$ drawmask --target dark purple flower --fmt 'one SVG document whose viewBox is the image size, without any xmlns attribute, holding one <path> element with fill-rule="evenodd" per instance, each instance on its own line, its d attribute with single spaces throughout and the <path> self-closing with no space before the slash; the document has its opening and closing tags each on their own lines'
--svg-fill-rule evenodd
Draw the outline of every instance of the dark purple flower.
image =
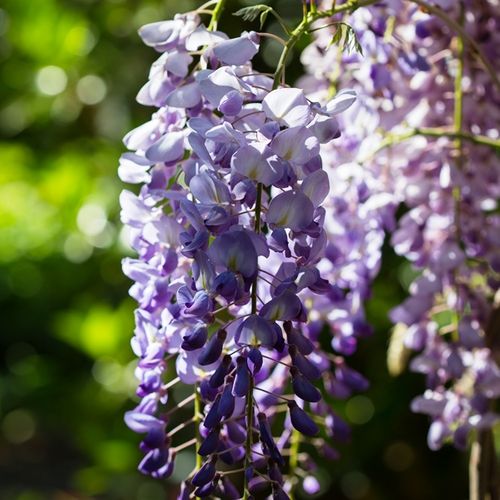
<svg viewBox="0 0 500 500">
<path fill-rule="evenodd" d="M 139 465 L 139 470 L 144 474 L 150 475 L 156 478 L 167 478 L 172 474 L 174 465 L 174 455 L 167 448 L 163 447 L 161 448 L 153 449 L 146 454 Z"/>
<path fill-rule="evenodd" d="M 211 337 L 206 345 L 200 353 L 198 359 L 199 364 L 203 366 L 211 364 L 218 360 L 220 358 L 224 344 L 227 334 L 226 330 L 219 330 Z"/>
<path fill-rule="evenodd" d="M 321 400 L 321 394 L 315 386 L 311 384 L 311 382 L 299 372 L 297 368 L 293 367 L 289 370 L 292 376 L 292 385 L 294 393 L 303 400 L 311 402 L 317 402 Z"/>
<path fill-rule="evenodd" d="M 303 320 L 304 312 L 302 303 L 295 293 L 285 289 L 281 294 L 265 304 L 261 307 L 260 315 L 264 318 L 273 321 L 282 321 Z"/>
<path fill-rule="evenodd" d="M 207 328 L 203 326 L 196 326 L 193 330 L 183 337 L 183 341 L 181 345 L 181 348 L 187 351 L 192 351 L 200 348 L 204 346 L 206 342 L 208 334 Z"/>
<path fill-rule="evenodd" d="M 219 411 L 221 396 L 219 393 L 207 413 L 203 422 L 203 424 L 206 428 L 211 429 L 215 428 L 220 422 L 222 418 L 221 414 Z"/>
<path fill-rule="evenodd" d="M 237 361 L 236 372 L 234 382 L 232 389 L 232 394 L 237 397 L 246 397 L 250 383 L 250 375 L 247 364 L 247 360 L 244 356 L 239 356 L 236 361 Z"/>
<path fill-rule="evenodd" d="M 302 333 L 299 329 L 292 327 L 291 323 L 285 321 L 284 327 L 289 345 L 295 345 L 298 350 L 305 356 L 311 354 L 314 349 L 314 344 L 305 336 Z"/>
<path fill-rule="evenodd" d="M 270 322 L 256 315 L 252 315 L 247 318 L 239 325 L 235 338 L 236 343 L 242 345 L 253 345 L 258 342 L 263 345 L 272 347 L 276 343 L 277 337 L 276 332 Z"/>
<path fill-rule="evenodd" d="M 267 417 L 264 413 L 259 413 L 257 416 L 259 426 L 260 438 L 264 448 L 264 452 L 270 456 L 273 460 L 281 466 L 285 465 L 284 464 L 284 460 L 279 451 L 274 441 Z"/>
<path fill-rule="evenodd" d="M 260 370 L 263 364 L 263 359 L 262 354 L 258 348 L 255 347 L 249 350 L 248 359 L 250 362 L 250 368 L 253 374 L 257 374 Z M 253 364 L 253 369 L 252 367 Z"/>
<path fill-rule="evenodd" d="M 298 406 L 294 401 L 290 401 L 288 405 L 290 413 L 290 418 L 293 426 L 300 432 L 305 435 L 310 436 L 314 436 L 319 433 L 319 428 L 303 409 Z"/>
<path fill-rule="evenodd" d="M 230 355 L 226 355 L 222 358 L 221 362 L 215 371 L 211 376 L 209 380 L 209 385 L 214 388 L 220 387 L 224 382 L 225 377 L 228 373 L 232 366 L 232 359 Z"/>
<path fill-rule="evenodd" d="M 209 254 L 215 264 L 221 265 L 230 271 L 240 273 L 246 278 L 253 278 L 257 271 L 257 253 L 252 241 L 245 231 L 239 230 L 235 230 L 223 234 L 217 237 L 210 247 Z"/>
<path fill-rule="evenodd" d="M 220 429 L 216 427 L 216 428 L 212 429 L 203 441 L 200 446 L 198 450 L 198 454 L 202 456 L 206 456 L 211 454 L 217 451 L 220 442 L 219 437 Z"/>
<path fill-rule="evenodd" d="M 211 482 L 214 478 L 216 474 L 216 463 L 218 458 L 215 454 L 210 460 L 205 463 L 195 474 L 191 480 L 191 483 L 195 486 L 200 487 L 205 485 Z"/>
<path fill-rule="evenodd" d="M 299 351 L 295 345 L 291 345 L 289 348 L 289 353 L 292 360 L 292 364 L 307 378 L 312 381 L 321 378 L 321 373 L 318 367 L 315 365 Z"/>
<path fill-rule="evenodd" d="M 220 401 L 218 407 L 218 413 L 221 418 L 229 418 L 232 414 L 234 410 L 235 406 L 235 399 L 232 393 L 232 380 L 229 380 L 223 390 Z"/>
</svg>

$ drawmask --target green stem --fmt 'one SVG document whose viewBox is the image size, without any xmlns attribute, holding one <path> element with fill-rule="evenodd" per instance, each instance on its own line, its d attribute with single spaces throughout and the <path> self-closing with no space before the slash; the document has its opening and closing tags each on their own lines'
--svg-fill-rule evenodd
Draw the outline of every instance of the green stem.
<svg viewBox="0 0 500 500">
<path fill-rule="evenodd" d="M 463 170 L 463 142 L 461 136 L 463 125 L 463 84 L 464 62 L 464 43 L 462 37 L 457 34 L 455 40 L 457 49 L 456 54 L 456 61 L 457 67 L 454 82 L 454 117 L 453 121 L 454 131 L 457 136 L 454 141 L 456 156 L 456 165 L 459 170 Z M 460 187 L 457 183 L 452 189 L 452 193 L 454 204 L 454 218 L 456 238 L 458 246 L 464 249 L 462 238 L 461 225 L 461 205 L 462 195 Z M 461 314 L 459 297 L 460 297 L 459 289 L 457 284 L 459 275 L 456 268 L 453 273 L 456 291 L 456 309 L 455 313 L 456 321 L 456 327 L 452 334 L 452 338 L 455 342 L 459 341 L 458 331 Z M 460 2 L 459 8 L 460 12 L 459 17 L 459 24 L 462 28 L 465 18 L 465 12 L 463 2 Z"/>
<path fill-rule="evenodd" d="M 273 87 L 274 89 L 278 88 L 281 83 L 281 81 L 286 64 L 286 61 L 290 51 L 307 29 L 308 25 L 307 20 L 307 15 L 296 28 L 292 32 L 281 53 L 274 76 L 273 81 Z"/>
<path fill-rule="evenodd" d="M 195 436 L 196 442 L 195 448 L 196 464 L 196 468 L 200 469 L 202 465 L 202 457 L 198 453 L 201 443 L 201 437 L 200 433 L 199 428 L 201 421 L 200 417 L 201 415 L 201 399 L 198 384 L 196 384 L 195 387 L 194 413 Z"/>
<path fill-rule="evenodd" d="M 251 457 L 253 441 L 253 436 L 254 408 L 253 401 L 254 383 L 253 376 L 251 376 L 246 398 L 246 411 L 247 433 L 245 448 L 245 471 L 251 464 Z M 257 184 L 257 193 L 255 207 L 255 225 L 254 229 L 257 234 L 260 234 L 261 224 L 262 200 L 263 185 L 260 183 Z M 251 313 L 256 315 L 257 309 L 257 275 L 252 283 L 251 300 Z M 244 478 L 243 500 L 248 499 L 249 495 L 247 478 L 245 473 Z"/>
<path fill-rule="evenodd" d="M 294 478 L 293 474 L 295 470 L 298 466 L 298 461 L 300 444 L 301 436 L 300 432 L 295 429 L 293 429 L 291 437 L 291 441 L 289 463 L 290 473 Z M 293 492 L 293 488 L 294 484 L 292 483 L 291 491 L 289 495 L 292 500 L 294 499 Z"/>
<path fill-rule="evenodd" d="M 212 16 L 208 27 L 208 30 L 217 30 L 217 28 L 218 22 L 222 14 L 226 0 L 219 0 L 213 10 Z"/>
<path fill-rule="evenodd" d="M 455 38 L 457 50 L 456 57 L 456 61 L 457 65 L 454 83 L 454 131 L 457 136 L 454 141 L 457 156 L 456 163 L 459 170 L 463 170 L 463 142 L 461 136 L 463 125 L 463 85 L 464 63 L 464 42 L 461 36 L 457 35 Z M 461 220 L 461 190 L 459 185 L 453 186 L 453 196 L 455 208 L 455 224 L 458 244 L 462 247 Z M 465 14 L 463 2 L 460 2 L 460 7 L 459 24 L 462 28 L 465 18 Z M 458 329 L 458 323 L 460 316 L 460 312 L 457 308 L 457 331 Z"/>
<path fill-rule="evenodd" d="M 366 7 L 382 1 L 380 0 L 352 0 L 336 7 L 335 2 L 331 9 L 324 11 L 319 11 L 314 14 L 317 19 L 332 16 L 338 13 L 347 12 L 352 12 L 356 10 L 361 7 Z"/>
<path fill-rule="evenodd" d="M 368 160 L 383 149 L 403 142 L 416 136 L 433 137 L 437 138 L 444 137 L 455 139 L 459 138 L 476 144 L 490 147 L 496 150 L 500 150 L 500 140 L 491 138 L 484 136 L 471 134 L 463 131 L 459 131 L 443 128 L 414 128 L 400 134 L 391 134 L 386 137 L 375 151 L 362 161 Z"/>
<path fill-rule="evenodd" d="M 381 0 L 352 0 L 339 6 L 335 6 L 328 10 L 324 11 L 318 11 L 312 8 L 312 3 L 310 12 L 305 12 L 303 19 L 299 24 L 290 34 L 290 36 L 280 56 L 274 76 L 273 89 L 279 87 L 283 74 L 288 56 L 299 39 L 306 33 L 307 33 L 312 23 L 321 18 L 330 17 L 342 12 L 353 11 L 360 7 L 367 6 L 375 3 Z"/>
<path fill-rule="evenodd" d="M 457 54 L 457 67 L 454 85 L 454 127 L 456 136 L 455 143 L 458 151 L 461 155 L 462 143 L 462 138 L 461 138 L 463 122 L 463 84 L 464 62 L 464 43 L 461 36 L 456 36 Z"/>
<path fill-rule="evenodd" d="M 245 448 L 245 462 L 244 466 L 245 472 L 251 464 L 251 457 L 253 441 L 253 432 L 254 410 L 253 400 L 254 382 L 253 377 L 251 376 L 248 390 L 246 400 L 246 410 L 247 432 Z M 248 485 L 247 476 L 244 472 L 244 484 L 243 499 L 247 500 L 250 494 L 248 489 Z"/>
<path fill-rule="evenodd" d="M 255 207 L 255 231 L 258 235 L 260 233 L 261 225 L 262 201 L 263 184 L 259 183 L 257 185 L 257 191 Z M 251 298 L 251 311 L 254 315 L 257 311 L 257 281 L 258 277 L 256 276 L 252 285 Z"/>
</svg>

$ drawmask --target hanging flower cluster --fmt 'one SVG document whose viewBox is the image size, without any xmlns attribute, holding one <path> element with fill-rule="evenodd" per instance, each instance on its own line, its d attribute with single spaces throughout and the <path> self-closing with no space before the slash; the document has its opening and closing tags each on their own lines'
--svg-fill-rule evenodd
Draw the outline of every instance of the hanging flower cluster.
<svg viewBox="0 0 500 500">
<path fill-rule="evenodd" d="M 395 95 L 400 101 L 408 76 L 419 70 L 410 64 L 402 69 L 398 61 L 407 54 L 385 37 L 385 18 L 390 18 L 391 9 L 384 7 L 359 9 L 351 15 L 337 16 L 333 19 L 317 21 L 314 42 L 303 50 L 301 59 L 308 73 L 299 82 L 311 99 L 326 100 L 336 88 L 346 86 L 357 91 L 357 100 L 339 119 L 342 136 L 332 144 L 322 146 L 323 168 L 329 175 L 331 190 L 324 203 L 326 211 L 325 224 L 328 240 L 325 256 L 319 264 L 323 276 L 336 285 L 335 292 L 323 297 L 311 297 L 312 307 L 319 319 L 328 322 L 333 335 L 332 345 L 335 350 L 346 355 L 354 354 L 359 339 L 371 334 L 371 327 L 366 320 L 364 312 L 364 301 L 370 297 L 372 283 L 380 268 L 385 232 L 395 228 L 395 209 L 399 202 L 394 192 L 394 178 L 389 166 L 377 156 L 370 157 L 369 153 L 379 147 L 384 138 L 383 132 L 398 124 L 398 113 L 393 101 Z M 351 53 L 331 44 L 332 36 L 347 25 L 356 36 L 363 53 Z M 391 78 L 382 76 L 384 71 L 388 77 L 388 66 L 391 66 Z M 331 26 L 328 30 L 321 26 Z"/>
<path fill-rule="evenodd" d="M 412 370 L 426 374 L 428 390 L 412 403 L 413 410 L 433 417 L 428 439 L 430 448 L 436 449 L 449 437 L 458 447 L 466 447 L 468 430 L 489 428 L 498 417 L 491 411 L 491 401 L 500 396 L 500 374 L 492 343 L 495 313 L 495 293 L 499 284 L 499 225 L 500 165 L 497 157 L 499 112 L 498 63 L 498 11 L 493 2 L 440 2 L 433 12 L 425 13 L 414 3 L 395 0 L 383 6 L 371 6 L 337 20 L 332 29 L 337 30 L 346 21 L 356 33 L 364 54 L 342 54 L 338 49 L 326 50 L 332 34 L 320 29 L 314 43 L 303 52 L 303 60 L 311 74 L 302 84 L 318 99 L 337 85 L 352 87 L 358 94 L 358 102 L 344 115 L 343 134 L 333 149 L 325 145 L 324 164 L 334 190 L 324 203 L 327 210 L 325 227 L 330 237 L 325 259 L 318 266 L 328 280 L 344 279 L 352 301 L 348 303 L 347 328 L 337 306 L 333 311 L 324 303 L 325 316 L 337 337 L 343 329 L 355 335 L 358 318 L 362 315 L 362 301 L 378 268 L 385 229 L 392 233 L 391 243 L 396 252 L 410 260 L 419 273 L 410 288 L 411 296 L 390 314 L 399 334 L 403 331 L 405 347 L 423 352 L 411 362 Z M 407 209 L 394 231 L 395 208 L 402 202 Z M 471 41 L 478 40 L 475 57 L 462 55 Z M 341 347 L 341 340 L 334 341 L 334 347 Z"/>
<path fill-rule="evenodd" d="M 129 132 L 124 140 L 129 151 L 120 160 L 119 175 L 124 182 L 140 185 L 138 192 L 124 191 L 121 196 L 122 216 L 138 258 L 124 259 L 123 270 L 134 282 L 130 292 L 138 303 L 133 349 L 139 360 L 137 369 L 139 405 L 124 418 L 131 429 L 143 434 L 141 472 L 164 479 L 173 473 L 176 454 L 190 445 L 196 449 L 196 468 L 183 484 L 179 498 L 201 497 L 248 498 L 254 494 L 285 498 L 301 476 L 309 494 L 319 491 L 312 458 L 298 447 L 312 446 L 329 459 L 338 455 L 325 438 L 347 439 L 350 430 L 322 397 L 345 398 L 368 387 L 368 381 L 343 359 L 356 351 L 358 340 L 371 333 L 363 307 L 379 269 L 387 233 L 394 251 L 411 262 L 415 270 L 409 298 L 391 312 L 396 340 L 403 338 L 399 351 L 418 350 L 410 369 L 426 375 L 427 391 L 412 402 L 412 410 L 430 415 L 429 446 L 437 450 L 447 439 L 464 448 L 470 429 L 489 429 L 497 419 L 491 403 L 500 396 L 499 349 L 493 338 L 499 309 L 500 255 L 500 165 L 498 158 L 500 16 L 493 0 L 427 1 L 344 2 L 304 3 L 304 19 L 293 31 L 282 24 L 289 37 L 274 76 L 261 73 L 251 66 L 263 35 L 248 31 L 233 39 L 216 29 L 223 1 L 213 1 L 196 11 L 144 26 L 139 33 L 145 43 L 161 53 L 137 99 L 141 104 L 157 108 L 150 121 Z M 295 89 L 281 81 L 288 51 L 307 29 L 314 29 L 314 40 L 301 56 L 308 73 Z M 332 352 L 324 349 L 324 325 L 332 332 Z M 211 25 L 203 26 L 199 16 L 213 6 Z M 253 16 L 274 11 L 266 5 L 253 7 Z M 178 420 L 191 404 L 194 408 L 188 421 Z M 189 396 L 177 402 L 178 387 Z M 341 43 L 363 51 L 347 53 Z"/>
<path fill-rule="evenodd" d="M 126 423 L 136 432 L 146 434 L 140 446 L 145 455 L 139 467 L 142 472 L 162 479 L 172 474 L 176 454 L 187 446 L 196 445 L 197 466 L 183 486 L 179 497 L 219 495 L 229 498 L 241 498 L 270 487 L 274 498 L 285 498 L 295 478 L 286 482 L 281 472 L 287 464 L 283 455 L 290 455 L 289 466 L 296 469 L 300 435 L 308 436 L 311 443 L 329 458 L 336 454 L 323 438 L 346 439 L 346 425 L 321 398 L 318 381 L 323 378 L 326 386 L 342 386 L 346 392 L 365 388 L 366 380 L 346 366 L 342 358 L 324 353 L 319 346 L 319 329 L 308 323 L 304 297 L 337 294 L 334 286 L 322 277 L 317 266 L 324 253 L 327 240 L 324 228 L 325 210 L 321 204 L 329 192 L 329 179 L 322 167 L 320 147 L 340 135 L 335 116 L 349 107 L 356 97 L 351 91 L 340 92 L 323 106 L 307 99 L 301 89 L 288 87 L 253 69 L 250 62 L 259 49 L 259 36 L 252 31 L 230 40 L 224 33 L 205 27 L 196 12 L 144 26 L 139 32 L 144 42 L 162 54 L 152 67 L 149 80 L 137 95 L 139 103 L 158 108 L 150 121 L 129 132 L 123 141 L 132 152 L 123 154 L 118 172 L 123 181 L 142 185 L 138 195 L 126 190 L 121 194 L 122 220 L 128 227 L 132 246 L 139 256 L 123 260 L 124 273 L 135 282 L 129 293 L 138 301 L 133 349 L 139 359 L 137 370 L 139 405 L 126 414 Z M 192 394 L 181 402 L 172 403 L 172 387 L 178 383 L 193 387 Z M 176 411 L 194 401 L 194 417 L 179 425 Z M 188 424 L 193 424 L 195 439 L 178 443 L 177 439 Z M 241 471 L 244 478 L 243 495 L 230 479 L 230 475 Z M 273 438 L 272 421 L 279 422 L 279 440 Z M 317 483 L 311 476 L 307 482 L 310 491 L 317 491 Z"/>
<path fill-rule="evenodd" d="M 426 89 L 415 112 L 420 115 L 419 127 L 437 130 L 437 138 L 415 138 L 395 154 L 403 154 L 408 159 L 399 172 L 402 197 L 409 210 L 401 219 L 391 241 L 396 252 L 406 257 L 421 271 L 410 287 L 411 296 L 391 313 L 391 319 L 406 326 L 406 346 L 423 352 L 411 362 L 411 369 L 426 375 L 428 391 L 412 402 L 412 410 L 430 415 L 433 421 L 428 434 L 429 447 L 438 449 L 446 438 L 451 438 L 457 447 L 466 448 L 469 430 L 490 428 L 497 418 L 489 403 L 500 396 L 500 371 L 491 348 L 491 321 L 500 275 L 500 216 L 496 211 L 500 197 L 500 163 L 493 147 L 475 143 L 498 137 L 500 91 L 490 76 L 475 58 L 465 57 L 463 36 L 452 32 L 441 20 L 416 11 L 414 40 L 431 67 L 420 83 L 420 89 Z M 479 41 L 481 49 L 496 66 L 494 71 L 499 72 L 498 8 L 488 2 L 457 2 L 443 6 L 450 18 L 463 25 L 464 33 Z M 439 138 L 439 128 L 445 130 Z"/>
</svg>

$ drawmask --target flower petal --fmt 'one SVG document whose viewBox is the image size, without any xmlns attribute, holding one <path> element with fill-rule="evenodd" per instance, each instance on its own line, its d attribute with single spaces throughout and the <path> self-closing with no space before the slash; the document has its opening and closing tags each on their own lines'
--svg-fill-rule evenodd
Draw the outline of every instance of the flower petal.
<svg viewBox="0 0 500 500">
<path fill-rule="evenodd" d="M 301 89 L 291 88 L 283 88 L 271 91 L 264 99 L 262 103 L 262 108 L 268 118 L 274 120 L 283 125 L 290 127 L 305 125 L 311 120 L 311 108 L 309 103 L 305 97 L 304 93 Z"/>
<path fill-rule="evenodd" d="M 273 224 L 280 227 L 286 227 L 298 231 L 306 228 L 313 221 L 314 207 L 311 201 L 307 196 L 300 192 L 286 191 L 273 198 L 270 204 L 266 216 L 266 220 L 269 224 Z"/>
</svg>

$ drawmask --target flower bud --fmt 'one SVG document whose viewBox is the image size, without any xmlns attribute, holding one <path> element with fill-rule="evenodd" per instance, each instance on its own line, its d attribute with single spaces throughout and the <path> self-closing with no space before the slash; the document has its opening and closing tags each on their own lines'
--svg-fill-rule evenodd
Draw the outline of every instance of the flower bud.
<svg viewBox="0 0 500 500">
<path fill-rule="evenodd" d="M 308 416 L 306 412 L 301 408 L 293 401 L 289 401 L 288 405 L 290 412 L 291 423 L 298 431 L 307 436 L 314 436 L 319 433 L 319 429 L 312 419 Z"/>
<path fill-rule="evenodd" d="M 199 364 L 203 366 L 211 364 L 215 362 L 221 355 L 224 344 L 227 334 L 225 330 L 220 330 L 211 337 L 207 344 L 203 349 L 198 357 Z"/>
</svg>

